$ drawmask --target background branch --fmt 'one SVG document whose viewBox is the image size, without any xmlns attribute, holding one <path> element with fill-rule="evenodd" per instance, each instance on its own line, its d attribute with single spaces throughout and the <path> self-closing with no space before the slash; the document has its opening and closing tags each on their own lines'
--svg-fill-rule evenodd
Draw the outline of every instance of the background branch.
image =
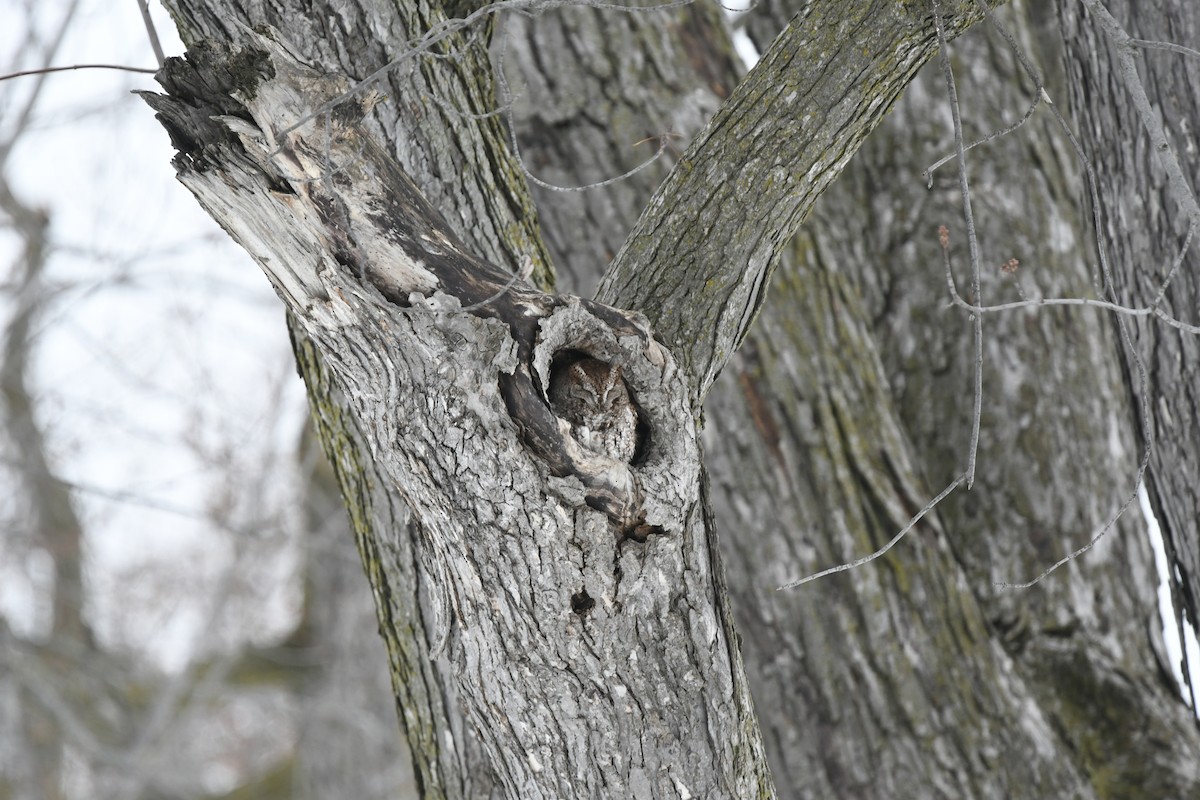
<svg viewBox="0 0 1200 800">
<path fill-rule="evenodd" d="M 831 184 L 937 46 L 932 18 L 911 6 L 878 0 L 852 16 L 839 4 L 811 3 L 789 25 L 699 135 L 652 200 L 602 280 L 596 296 L 600 302 L 644 312 L 660 338 L 689 370 L 697 404 L 745 335 L 764 298 L 776 261 L 824 190 Z M 947 4 L 945 19 L 948 37 L 959 34 L 982 16 L 972 1 Z"/>
</svg>

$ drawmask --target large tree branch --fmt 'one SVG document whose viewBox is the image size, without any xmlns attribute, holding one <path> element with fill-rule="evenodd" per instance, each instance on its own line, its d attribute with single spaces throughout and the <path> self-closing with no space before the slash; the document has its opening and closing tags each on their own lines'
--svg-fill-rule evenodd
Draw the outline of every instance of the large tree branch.
<svg viewBox="0 0 1200 800">
<path fill-rule="evenodd" d="M 601 302 L 641 311 L 687 370 L 697 404 L 747 332 L 761 304 L 775 262 L 823 191 L 836 177 L 920 68 L 937 50 L 931 5 L 874 0 L 849 7 L 843 3 L 811 3 L 797 16 L 697 138 L 651 202 L 602 281 L 596 296 Z M 943 13 L 949 35 L 958 35 L 980 17 L 975 2 L 946 0 Z"/>
</svg>

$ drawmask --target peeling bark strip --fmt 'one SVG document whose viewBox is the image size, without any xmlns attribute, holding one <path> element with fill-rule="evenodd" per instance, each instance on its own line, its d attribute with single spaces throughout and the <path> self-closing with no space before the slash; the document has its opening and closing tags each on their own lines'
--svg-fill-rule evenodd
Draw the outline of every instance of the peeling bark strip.
<svg viewBox="0 0 1200 800">
<path fill-rule="evenodd" d="M 336 373 L 382 474 L 395 483 L 429 532 L 422 555 L 435 575 L 447 656 L 497 777 L 511 797 L 755 797 L 773 796 L 729 615 L 713 568 L 710 531 L 700 496 L 700 460 L 689 383 L 640 317 L 576 298 L 541 294 L 470 253 L 387 154 L 356 123 L 379 97 L 346 95 L 346 81 L 314 73 L 270 35 L 248 34 L 249 49 L 210 44 L 191 49 L 186 60 L 171 59 L 159 76 L 167 95 L 146 94 L 179 150 L 174 162 L 180 178 L 215 219 L 254 257 Z M 552 371 L 564 353 L 618 365 L 637 407 L 642 439 L 630 464 L 585 448 L 551 411 L 546 392 Z"/>
</svg>

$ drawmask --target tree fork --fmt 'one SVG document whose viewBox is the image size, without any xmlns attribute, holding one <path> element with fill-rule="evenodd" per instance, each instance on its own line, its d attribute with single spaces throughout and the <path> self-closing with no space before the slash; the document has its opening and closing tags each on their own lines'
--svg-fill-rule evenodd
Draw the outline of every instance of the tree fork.
<svg viewBox="0 0 1200 800">
<path fill-rule="evenodd" d="M 408 499 L 426 529 L 421 555 L 435 577 L 443 649 L 455 666 L 458 689 L 501 783 L 512 796 L 773 796 L 715 555 L 709 514 L 703 508 L 693 389 L 641 317 L 583 300 L 540 293 L 470 253 L 390 157 L 356 123 L 378 97 L 347 92 L 346 81 L 314 73 L 269 35 L 253 34 L 246 49 L 205 43 L 159 73 L 168 95 L 145 95 L 172 136 L 180 180 L 259 264 L 335 374 L 366 438 L 376 469 Z M 545 394 L 553 357 L 568 349 L 622 366 L 648 437 L 630 465 L 581 449 L 551 412 Z"/>
</svg>

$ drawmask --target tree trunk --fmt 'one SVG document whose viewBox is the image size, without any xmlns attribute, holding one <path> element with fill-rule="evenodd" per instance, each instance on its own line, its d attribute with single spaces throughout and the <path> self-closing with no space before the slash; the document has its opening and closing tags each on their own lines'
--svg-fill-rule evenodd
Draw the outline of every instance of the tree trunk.
<svg viewBox="0 0 1200 800">
<path fill-rule="evenodd" d="M 894 496 L 892 461 L 910 458 L 919 474 L 951 476 L 962 462 L 969 432 L 961 398 L 971 369 L 969 339 L 945 312 L 944 277 L 924 265 L 937 260 L 936 225 L 955 220 L 953 165 L 945 167 L 932 197 L 918 174 L 949 149 L 941 118 L 929 112 L 945 91 L 937 68 L 928 68 L 820 201 L 793 260 L 786 257 L 758 327 L 708 399 L 706 460 L 712 469 L 720 529 L 739 534 L 722 540 L 739 628 L 777 788 L 783 796 L 923 796 L 930 786 L 955 786 L 966 796 L 1044 796 L 1051 784 L 1068 796 L 1120 796 L 1161 787 L 1163 796 L 1187 796 L 1196 786 L 1191 762 L 1197 744 L 1185 711 L 1171 689 L 1159 683 L 1152 644 L 1158 637 L 1148 549 L 1135 523 L 1103 548 L 1113 554 L 1084 572 L 1073 567 L 1031 592 L 997 591 L 991 582 L 1032 576 L 1089 537 L 1127 493 L 1137 458 L 1131 443 L 1126 461 L 1113 460 L 1108 451 L 1123 426 L 1107 329 L 1093 310 L 1080 315 L 1045 311 L 990 322 L 988 364 L 1001 365 L 1006 381 L 988 377 L 985 440 L 1011 442 L 1009 453 L 988 448 L 980 464 L 981 483 L 971 497 L 952 498 L 938 509 L 949 528 L 955 569 L 924 571 L 925 580 L 966 587 L 955 602 L 980 604 L 975 612 L 927 609 L 928 597 L 884 581 L 831 579 L 798 589 L 793 598 L 771 590 L 787 580 L 874 549 L 933 494 L 918 479 L 896 515 L 880 515 L 870 495 Z M 988 170 L 983 185 L 1006 193 L 982 218 L 984 239 L 1021 256 L 1044 296 L 1086 290 L 1086 263 L 1063 251 L 1064 223 L 1073 236 L 1088 239 L 1076 202 L 1077 171 L 1062 137 L 1043 119 L 1034 132 L 1005 140 L 971 164 Z M 618 150 L 596 166 L 597 147 L 571 149 L 572 136 L 543 137 L 550 124 L 569 133 L 591 125 L 591 109 L 602 103 L 612 120 L 639 119 L 643 90 L 628 92 L 626 106 L 615 101 L 613 87 L 642 86 L 639 62 L 590 83 L 575 77 L 544 85 L 529 75 L 525 55 L 513 58 L 524 70 L 514 81 L 534 88 L 520 95 L 532 118 L 520 128 L 525 155 L 562 185 L 621 173 L 636 165 Z M 991 695 L 992 713 L 997 719 L 982 719 L 973 692 L 939 693 L 925 711 L 937 715 L 913 725 L 913 711 L 874 688 L 881 678 L 843 664 L 882 664 L 876 671 L 926 675 L 1016 671 L 1013 693 Z M 962 39 L 961 63 L 982 64 L 968 97 L 997 98 L 967 121 L 980 132 L 1009 123 L 1029 101 L 1015 77 L 1013 59 L 997 35 Z M 881 623 L 884 634 L 861 633 L 860 621 L 886 596 L 890 609 L 937 625 L 939 617 L 983 613 L 992 647 L 966 648 L 930 638 L 923 645 L 910 632 L 913 623 Z M 574 21 L 555 24 L 566 13 L 526 23 L 550 31 L 517 38 L 507 50 L 523 52 L 546 41 L 582 53 L 621 35 L 623 18 L 598 14 L 593 29 Z M 567 253 L 621 238 L 633 219 L 584 211 L 572 218 L 559 193 L 534 194 L 572 234 Z M 874 387 L 814 396 L 812 388 L 858 380 L 870 384 L 871 364 L 882 357 L 908 436 L 897 436 L 890 399 Z M 761 3 L 749 17 L 749 30 L 764 49 L 793 13 L 779 4 Z M 841 480 L 830 464 L 865 463 L 863 472 L 882 477 L 870 493 Z M 868 536 L 846 548 L 828 521 L 864 505 L 854 518 Z M 654 83 L 661 108 L 672 109 L 697 88 L 670 79 Z M 1035 16 L 1038 49 L 1049 47 L 1047 68 L 1061 76 L 1058 36 Z M 1034 161 L 1034 187 L 1008 187 L 1001 177 L 1010 167 Z M 957 741 L 980 736 L 979 751 L 1007 752 L 1002 770 L 958 747 Z M 938 760 L 913 755 L 927 751 L 922 730 L 940 730 L 950 756 Z M 722 45 L 709 35 L 713 61 L 695 71 L 709 77 L 720 68 Z M 646 171 L 616 185 L 649 198 Z M 1054 410 L 1058 396 L 1080 411 L 1065 419 Z M 886 563 L 903 559 L 906 576 L 915 571 L 902 545 Z M 1093 594 L 1095 606 L 1077 611 L 1072 598 Z M 853 604 L 860 612 L 833 618 L 826 610 Z M 678 45 L 676 60 L 695 64 L 695 52 Z M 1113 728 L 1111 714 L 1126 714 L 1131 723 Z M 860 443 L 889 441 L 873 455 Z M 854 331 L 825 341 L 824 329 Z M 823 726 L 797 724 L 816 713 Z M 1058 547 L 1043 531 L 1063 531 Z M 678 97 L 661 95 L 663 86 L 677 87 Z M 1014 220 L 1012 209 L 1038 209 Z"/>
<path fill-rule="evenodd" d="M 689 383 L 668 352 L 650 338 L 642 320 L 595 304 L 535 293 L 471 254 L 389 157 L 354 122 L 377 98 L 347 96 L 345 82 L 318 76 L 270 39 L 254 35 L 242 50 L 211 43 L 194 49 L 188 63 L 173 62 L 162 75 L 171 97 L 149 96 L 180 150 L 175 166 L 202 204 L 256 257 L 335 373 L 385 480 L 399 486 L 428 532 L 421 555 L 437 578 L 433 598 L 442 648 L 456 668 L 456 686 L 500 782 L 509 795 L 545 798 L 615 792 L 620 795 L 758 796 L 772 793 L 719 575 L 712 572 L 710 517 L 704 512 Z M 635 467 L 586 449 L 551 415 L 544 396 L 560 353 L 578 351 L 621 365 L 646 431 Z"/>
<path fill-rule="evenodd" d="M 750 587 L 750 599 L 734 598 L 761 713 L 780 712 L 778 725 L 762 719 L 777 782 L 830 780 L 826 794 L 842 791 L 885 797 L 917 791 L 903 781 L 911 772 L 902 756 L 875 772 L 871 792 L 844 783 L 836 765 L 859 762 L 853 754 L 893 726 L 837 723 L 837 733 L 820 737 L 785 722 L 829 692 L 793 688 L 823 681 L 817 667 L 794 674 L 783 666 L 806 654 L 811 636 L 780 634 L 778 627 L 815 616 L 756 587 L 765 568 L 801 575 L 872 551 L 963 468 L 969 438 L 972 344 L 965 318 L 948 311 L 935 228 L 950 225 L 956 268 L 965 273 L 965 246 L 953 161 L 936 173 L 933 192 L 926 190 L 920 171 L 953 150 L 943 116 L 931 112 L 946 94 L 940 71 L 932 68 L 909 92 L 818 205 L 800 253 L 806 280 L 776 282 L 791 293 L 771 299 L 740 375 L 754 435 L 716 435 L 739 448 L 729 469 L 728 514 L 755 529 L 780 530 L 783 541 L 774 548 L 746 548 L 744 577 L 730 557 L 730 585 Z M 1189 796 L 1197 790 L 1195 755 L 1200 749 L 1188 712 L 1162 674 L 1154 654 L 1161 652 L 1150 555 L 1139 521 L 1128 518 L 1094 551 L 1027 591 L 999 590 L 993 582 L 1027 580 L 1089 540 L 1132 493 L 1138 458 L 1117 390 L 1116 358 L 1102 318 L 1094 310 L 1039 309 L 985 317 L 984 414 L 978 477 L 974 492 L 953 494 L 936 509 L 961 578 L 988 623 L 988 636 L 1006 652 L 998 661 L 1021 682 L 1009 703 L 1053 730 L 1051 759 L 1076 770 L 1080 796 Z M 1088 222 L 1077 205 L 1079 170 L 1067 144 L 1043 108 L 1027 127 L 968 156 L 987 269 L 983 297 L 988 303 L 1020 299 L 1012 278 L 997 268 L 1012 256 L 1022 261 L 1016 277 L 1031 298 L 1088 294 L 1088 266 L 1076 244 L 1088 241 Z M 857 430 L 881 412 L 857 390 L 842 393 L 860 404 L 832 419 L 817 412 L 831 403 L 811 400 L 812 389 L 832 384 L 856 351 L 840 343 L 836 359 L 812 345 L 824 330 L 846 328 L 851 319 L 871 327 L 907 441 L 876 456 L 862 475 L 888 475 L 905 449 L 927 483 L 867 540 L 846 548 L 829 527 L 845 502 L 816 513 L 836 491 L 818 466 L 801 468 L 833 430 Z M 999 35 L 979 31 L 951 46 L 955 63 L 973 65 L 961 86 L 969 140 L 1018 120 L 1034 94 Z M 1019 40 L 1058 76 L 1060 46 L 1037 8 Z M 898 640 L 862 644 L 867 664 L 886 660 L 890 646 L 928 665 L 928 653 Z M 1022 790 L 1003 786 L 1011 774 L 976 768 L 980 796 L 1013 796 Z M 798 591 L 818 594 L 811 608 L 842 607 L 845 595 L 819 582 Z M 961 713 L 969 731 L 974 701 L 939 692 L 937 704 Z M 814 269 L 830 284 L 829 299 L 811 299 Z M 1000 725 L 994 746 L 1016 746 L 1012 730 Z M 922 595 L 897 589 L 898 603 L 924 604 Z M 903 747 L 903 737 L 883 735 L 882 751 Z M 805 358 L 776 342 L 788 332 Z M 769 500 L 754 500 L 755 485 L 769 486 Z M 791 658 L 778 655 L 781 640 L 796 650 Z M 858 628 L 826 637 L 840 644 Z M 855 435 L 850 441 L 878 441 L 878 435 Z M 903 542 L 888 559 L 905 558 Z M 1048 90 L 1062 97 L 1060 78 Z M 805 501 L 780 501 L 799 493 Z"/>
<path fill-rule="evenodd" d="M 611 270 L 600 296 L 645 311 L 672 353 L 651 339 L 643 320 L 585 302 L 539 295 L 479 262 L 545 264 L 533 214 L 495 121 L 447 111 L 446 100 L 479 115 L 494 109 L 475 43 L 440 40 L 456 59 L 427 58 L 401 82 L 389 71 L 391 102 L 371 107 L 371 127 L 464 237 L 451 233 L 346 116 L 369 105 L 356 93 L 335 109 L 320 104 L 345 88 L 310 77 L 267 41 L 254 40 L 228 20 L 276 24 L 289 48 L 324 70 L 363 77 L 405 52 L 405 43 L 439 22 L 439 10 L 361 7 L 298 16 L 218 7 L 174 9 L 187 41 L 232 39 L 273 50 L 271 79 L 255 56 L 229 73 L 220 51 L 193 52 L 194 74 L 180 68 L 167 77 L 175 102 L 155 100 L 181 148 L 181 177 L 263 265 L 315 346 L 298 337 L 297 351 L 372 581 L 419 779 L 427 796 L 482 796 L 493 789 L 478 753 L 485 752 L 499 790 L 514 796 L 753 796 L 770 792 L 715 548 L 691 422 L 701 399 L 762 305 L 775 256 L 932 48 L 931 22 L 865 3 L 860 7 L 811 5 L 687 153 Z M 872 338 L 889 323 L 875 311 L 871 274 L 855 280 L 831 236 L 803 245 L 736 367 L 736 384 L 710 397 L 717 504 L 735 562 L 752 666 L 783 796 L 919 794 L 1017 796 L 1027 785 L 1062 796 L 1091 796 L 1086 777 L 1100 753 L 1071 757 L 1081 735 L 1060 736 L 1056 693 L 1030 669 L 1017 670 L 988 587 L 986 548 L 964 557 L 954 516 L 934 513 L 882 564 L 780 596 L 760 589 L 873 548 L 902 526 L 931 494 L 891 399 L 902 373 Z M 563 349 L 621 363 L 642 413 L 642 445 L 631 466 L 585 452 L 547 412 L 544 391 Z M 573 260 L 607 255 L 624 234 L 599 202 L 556 217 L 550 242 Z M 708 66 L 707 90 L 675 106 L 684 124 L 733 85 L 725 46 L 698 47 L 685 24 L 673 29 L 687 56 Z M 556 142 L 533 125 L 521 138 L 549 140 L 529 167 L 579 183 L 597 177 L 565 163 L 582 125 Z M 602 235 L 565 235 L 572 212 L 588 215 Z M 811 116 L 763 114 L 795 101 L 801 89 Z M 1034 615 L 1042 643 L 1058 606 L 1048 603 Z M 403 526 L 398 498 L 412 502 L 423 527 Z M 1095 671 L 1085 635 L 1073 649 Z M 218 111 L 236 139 L 205 122 Z M 954 31 L 972 19 L 955 5 Z M 650 27 L 624 23 L 635 41 Z M 392 31 L 383 45 L 362 33 Z M 1103 615 L 1125 610 L 1123 593 Z"/>
<path fill-rule="evenodd" d="M 1200 473 L 1200 357 L 1196 312 L 1200 305 L 1200 258 L 1192 238 L 1200 225 L 1196 194 L 1200 181 L 1200 114 L 1200 63 L 1195 56 L 1114 43 L 1115 25 L 1136 39 L 1194 45 L 1200 38 L 1200 9 L 1193 3 L 1156 1 L 1133 3 L 1117 0 L 1105 3 L 1110 15 L 1072 3 L 1057 4 L 1069 53 L 1067 64 L 1069 98 L 1081 138 L 1095 172 L 1099 206 L 1095 211 L 1110 274 L 1103 277 L 1107 297 L 1132 308 L 1157 306 L 1162 315 L 1132 317 L 1123 320 L 1134 346 L 1121 348 L 1125 385 L 1134 406 L 1140 444 L 1152 446 L 1146 486 L 1166 547 L 1180 626 L 1200 627 L 1200 493 L 1196 478 Z M 1186 323 L 1186 331 L 1168 325 L 1163 316 Z"/>
</svg>

